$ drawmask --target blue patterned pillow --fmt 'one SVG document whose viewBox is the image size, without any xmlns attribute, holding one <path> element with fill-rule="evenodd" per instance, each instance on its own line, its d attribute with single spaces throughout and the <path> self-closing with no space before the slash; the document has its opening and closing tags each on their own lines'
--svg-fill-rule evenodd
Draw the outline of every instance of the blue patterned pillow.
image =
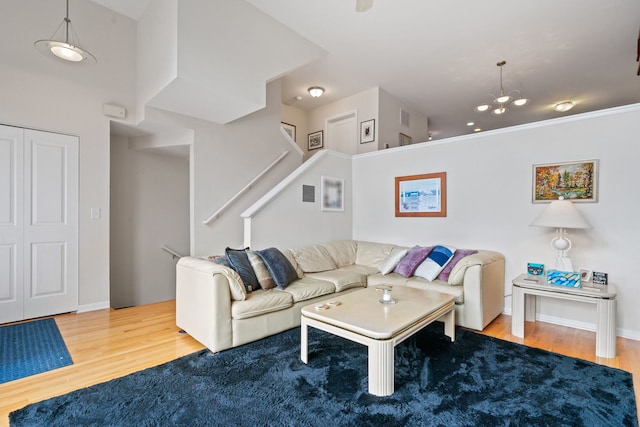
<svg viewBox="0 0 640 427">
<path fill-rule="evenodd" d="M 437 245 L 433 249 L 422 263 L 416 268 L 414 275 L 417 276 L 422 277 L 430 281 L 433 281 L 449 262 L 453 258 L 456 248 L 449 246 Z"/>
<path fill-rule="evenodd" d="M 283 289 L 292 282 L 298 279 L 298 274 L 285 255 L 276 248 L 267 248 L 267 249 L 256 251 L 262 259 L 275 283 L 278 288 Z"/>
<path fill-rule="evenodd" d="M 249 293 L 260 288 L 259 287 L 258 280 L 248 258 L 247 251 L 250 248 L 240 249 L 225 248 L 225 252 L 232 269 L 238 273 L 242 280 L 246 289 L 246 292 Z"/>
</svg>

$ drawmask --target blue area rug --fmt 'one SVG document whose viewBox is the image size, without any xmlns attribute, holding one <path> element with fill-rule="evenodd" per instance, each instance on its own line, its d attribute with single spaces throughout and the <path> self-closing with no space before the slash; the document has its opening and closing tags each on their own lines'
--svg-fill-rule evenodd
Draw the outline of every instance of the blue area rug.
<svg viewBox="0 0 640 427">
<path fill-rule="evenodd" d="M 0 384 L 10 381 L 66 366 L 73 363 L 53 317 L 40 320 L 21 323 L 0 327 Z"/>
<path fill-rule="evenodd" d="M 388 397 L 377 397 L 367 393 L 367 351 L 365 347 L 314 329 L 309 330 L 309 365 L 300 362 L 300 328 L 214 355 L 201 351 L 150 369 L 31 405 L 10 414 L 11 426 L 59 426 L 82 425 L 121 426 L 476 426 L 637 426 L 637 418 L 631 373 L 495 339 L 458 328 L 454 344 L 442 335 L 442 324 L 434 324 L 395 348 L 395 393 Z"/>
</svg>

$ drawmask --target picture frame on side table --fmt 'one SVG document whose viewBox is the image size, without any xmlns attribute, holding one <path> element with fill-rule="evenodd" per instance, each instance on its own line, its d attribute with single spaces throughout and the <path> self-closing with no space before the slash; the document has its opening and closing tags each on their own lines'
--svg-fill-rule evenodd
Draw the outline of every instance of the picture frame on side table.
<svg viewBox="0 0 640 427">
<path fill-rule="evenodd" d="M 281 122 L 281 126 L 294 142 L 296 141 L 296 126 L 283 122 Z"/>
<path fill-rule="evenodd" d="M 367 143 L 375 141 L 375 119 L 371 119 L 366 121 L 361 122 L 360 127 L 361 127 L 360 131 L 360 143 Z"/>
<path fill-rule="evenodd" d="M 532 203 L 547 203 L 558 200 L 561 195 L 566 200 L 570 200 L 573 202 L 597 202 L 598 190 L 598 159 L 581 161 L 533 165 Z"/>
<path fill-rule="evenodd" d="M 579 269 L 579 270 L 581 277 L 582 282 L 587 282 L 585 283 L 591 282 L 592 274 L 592 270 L 588 269 L 581 269 L 583 268 Z"/>
<path fill-rule="evenodd" d="M 344 180 L 339 178 L 321 176 L 321 211 L 344 211 Z"/>
<path fill-rule="evenodd" d="M 313 132 L 308 134 L 308 150 L 313 150 L 318 149 L 323 147 L 323 131 L 321 130 L 319 131 Z"/>
<path fill-rule="evenodd" d="M 395 217 L 446 217 L 447 213 L 447 203 L 446 172 L 395 177 Z"/>
</svg>

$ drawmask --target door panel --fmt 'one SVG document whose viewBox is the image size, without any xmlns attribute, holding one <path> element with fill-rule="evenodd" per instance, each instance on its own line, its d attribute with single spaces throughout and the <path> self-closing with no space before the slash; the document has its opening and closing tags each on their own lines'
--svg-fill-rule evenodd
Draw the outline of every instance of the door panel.
<svg viewBox="0 0 640 427">
<path fill-rule="evenodd" d="M 23 307 L 23 265 L 20 246 L 23 239 L 23 177 L 22 172 L 23 166 L 23 129 L 7 126 L 0 126 L 0 323 L 18 320 L 22 319 Z"/>
<path fill-rule="evenodd" d="M 333 118 L 328 119 L 326 124 L 327 128 L 327 146 L 332 150 L 348 154 L 357 154 L 358 145 L 357 136 L 357 112 L 353 111 Z"/>
<path fill-rule="evenodd" d="M 31 189 L 31 196 L 25 199 L 25 209 L 27 220 L 24 226 L 24 281 L 25 285 L 24 304 L 24 318 L 29 318 L 77 310 L 78 300 L 78 137 L 29 130 L 25 130 L 24 156 L 32 161 L 25 164 L 25 188 Z"/>
</svg>

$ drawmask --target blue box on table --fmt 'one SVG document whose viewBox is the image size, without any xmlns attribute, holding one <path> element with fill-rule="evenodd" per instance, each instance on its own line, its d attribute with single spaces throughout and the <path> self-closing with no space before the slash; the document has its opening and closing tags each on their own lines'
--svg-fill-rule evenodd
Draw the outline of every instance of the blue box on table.
<svg viewBox="0 0 640 427">
<path fill-rule="evenodd" d="M 581 276 L 579 272 L 567 272 L 555 270 L 548 270 L 547 275 L 547 282 L 549 285 L 570 287 L 575 288 L 581 288 Z"/>
</svg>

